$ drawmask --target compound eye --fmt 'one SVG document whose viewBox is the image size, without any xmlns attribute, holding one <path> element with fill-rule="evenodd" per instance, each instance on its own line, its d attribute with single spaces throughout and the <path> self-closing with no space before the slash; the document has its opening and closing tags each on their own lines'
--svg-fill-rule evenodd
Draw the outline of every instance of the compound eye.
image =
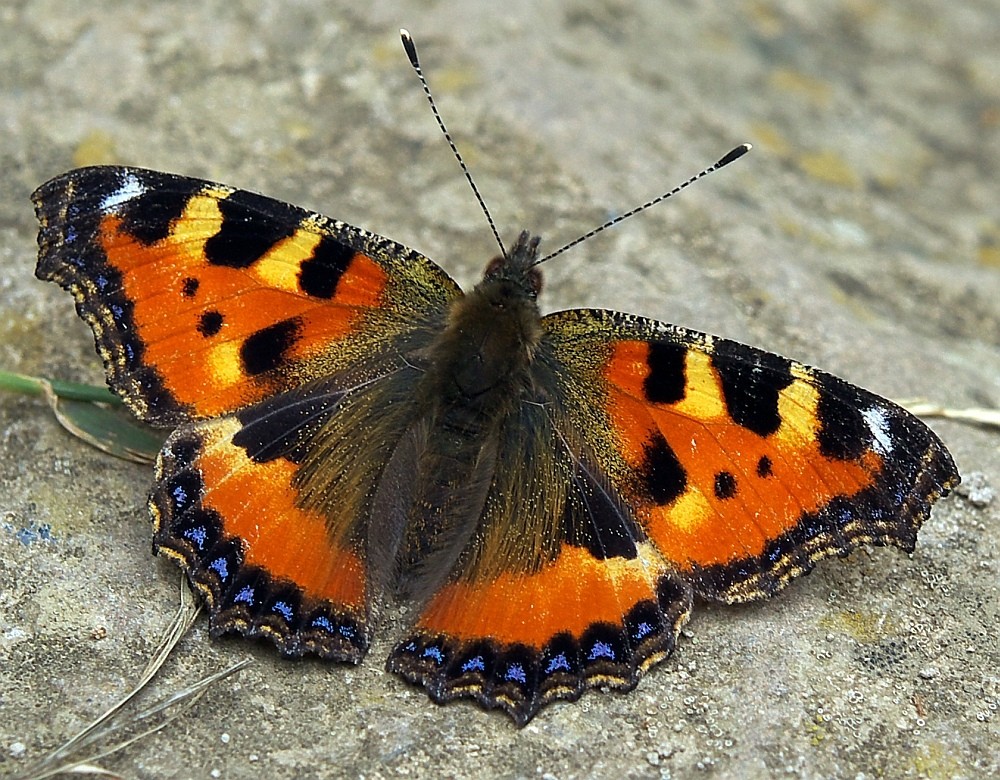
<svg viewBox="0 0 1000 780">
<path fill-rule="evenodd" d="M 507 258 L 502 255 L 498 255 L 489 261 L 483 273 L 483 279 L 488 278 L 496 274 L 507 265 Z"/>
<path fill-rule="evenodd" d="M 531 267 L 527 273 L 527 280 L 533 292 L 536 297 L 540 294 L 543 286 L 543 280 L 541 272 L 537 267 Z"/>
</svg>

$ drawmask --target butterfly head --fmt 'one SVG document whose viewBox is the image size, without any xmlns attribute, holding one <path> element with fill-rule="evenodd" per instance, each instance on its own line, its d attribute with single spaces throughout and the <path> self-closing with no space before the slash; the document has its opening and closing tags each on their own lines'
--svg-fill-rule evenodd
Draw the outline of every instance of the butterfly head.
<svg viewBox="0 0 1000 780">
<path fill-rule="evenodd" d="M 493 290 L 501 296 L 508 295 L 526 295 L 532 300 L 537 299 L 542 287 L 542 277 L 538 267 L 538 249 L 540 237 L 531 235 L 526 231 L 522 231 L 511 250 L 507 253 L 493 258 L 487 265 L 483 275 L 483 280 L 477 288 L 484 291 Z"/>
<path fill-rule="evenodd" d="M 539 239 L 523 232 L 511 250 L 489 262 L 482 279 L 468 294 L 455 299 L 449 311 L 445 329 L 432 349 L 437 370 L 446 380 L 445 387 L 462 389 L 469 396 L 477 395 L 468 388 L 492 388 L 525 368 L 541 337 L 540 314 L 536 299 L 541 288 L 541 275 L 536 266 Z"/>
</svg>

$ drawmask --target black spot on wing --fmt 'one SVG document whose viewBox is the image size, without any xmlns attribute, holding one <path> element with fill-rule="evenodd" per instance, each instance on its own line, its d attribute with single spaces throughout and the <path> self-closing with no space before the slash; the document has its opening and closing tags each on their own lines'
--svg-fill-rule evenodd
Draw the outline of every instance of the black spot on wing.
<svg viewBox="0 0 1000 780">
<path fill-rule="evenodd" d="M 727 500 L 732 498 L 736 495 L 737 489 L 737 483 L 734 475 L 727 471 L 720 471 L 715 475 L 714 486 L 714 492 L 716 497 L 721 500 Z"/>
<path fill-rule="evenodd" d="M 899 453 L 890 466 L 876 473 L 873 484 L 851 495 L 836 495 L 814 512 L 802 513 L 793 527 L 770 541 L 760 555 L 705 567 L 692 582 L 701 596 L 731 602 L 743 602 L 767 597 L 781 589 L 792 579 L 810 571 L 818 560 L 835 555 L 844 556 L 861 545 L 896 546 L 910 553 L 914 548 L 918 530 L 929 514 L 932 503 L 958 484 L 959 478 L 954 462 L 940 440 L 920 421 L 908 415 L 888 416 L 885 435 L 900 445 L 894 449 Z M 875 402 L 865 392 L 863 400 L 867 403 Z"/>
<path fill-rule="evenodd" d="M 356 251 L 329 236 L 323 236 L 310 258 L 302 263 L 299 275 L 299 287 L 305 294 L 322 299 L 329 299 L 334 296 L 341 277 L 349 267 Z"/>
<path fill-rule="evenodd" d="M 650 342 L 647 360 L 649 371 L 643 385 L 644 393 L 647 400 L 654 403 L 672 404 L 681 401 L 685 395 L 686 380 L 685 375 L 685 363 L 687 348 L 681 344 L 670 342 Z"/>
<path fill-rule="evenodd" d="M 673 502 L 684 492 L 687 482 L 686 472 L 675 454 L 663 436 L 657 431 L 645 445 L 643 462 L 640 468 L 641 489 L 659 506 Z"/>
<path fill-rule="evenodd" d="M 863 397 L 860 390 L 834 376 L 824 374 L 819 377 L 819 398 L 817 413 L 820 425 L 817 435 L 820 451 L 824 456 L 840 460 L 854 460 L 861 457 L 871 444 L 872 434 L 862 414 L 862 409 L 871 402 Z"/>
<path fill-rule="evenodd" d="M 182 295 L 187 298 L 193 297 L 197 292 L 201 283 L 196 277 L 186 277 L 182 283 Z"/>
<path fill-rule="evenodd" d="M 168 237 L 176 220 L 180 218 L 189 201 L 203 186 L 202 182 L 178 177 L 170 177 L 144 172 L 140 178 L 141 185 L 146 188 L 145 192 L 124 202 L 120 210 L 121 224 L 120 229 L 145 245 L 153 245 Z"/>
<path fill-rule="evenodd" d="M 241 362 L 245 371 L 252 376 L 263 374 L 278 368 L 285 362 L 288 352 L 294 345 L 298 338 L 301 325 L 299 318 L 291 318 L 261 329 L 247 337 L 240 349 Z"/>
<path fill-rule="evenodd" d="M 756 468 L 757 477 L 765 478 L 773 475 L 773 463 L 769 457 L 765 455 L 759 458 Z"/>
<path fill-rule="evenodd" d="M 728 412 L 736 423 L 761 436 L 767 436 L 777 431 L 781 424 L 778 403 L 780 392 L 794 381 L 791 371 L 791 360 L 730 341 L 718 340 L 712 355 L 712 364 L 719 375 Z"/>
<path fill-rule="evenodd" d="M 211 264 L 235 268 L 249 268 L 276 244 L 294 233 L 305 212 L 295 207 L 260 195 L 240 190 L 219 201 L 218 206 L 223 219 L 218 232 L 207 241 L 204 250 L 206 258 Z"/>
<path fill-rule="evenodd" d="M 209 310 L 202 313 L 200 317 L 197 328 L 200 335 L 206 338 L 216 335 L 221 329 L 224 319 L 222 314 L 216 310 Z"/>
</svg>

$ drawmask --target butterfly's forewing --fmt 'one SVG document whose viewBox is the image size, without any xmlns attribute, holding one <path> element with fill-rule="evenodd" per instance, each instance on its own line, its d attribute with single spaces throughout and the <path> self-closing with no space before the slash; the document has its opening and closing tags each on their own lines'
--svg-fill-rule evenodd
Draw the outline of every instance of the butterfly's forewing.
<svg viewBox="0 0 1000 780">
<path fill-rule="evenodd" d="M 647 538 L 670 565 L 704 597 L 733 603 L 769 596 L 827 556 L 844 555 L 863 544 L 894 545 L 910 552 L 933 501 L 958 483 L 958 473 L 949 453 L 930 428 L 897 405 L 833 376 L 749 346 L 636 317 L 596 310 L 562 312 L 544 319 L 557 359 L 566 366 L 564 391 L 571 417 L 588 438 L 598 461 L 634 513 Z"/>
<path fill-rule="evenodd" d="M 424 256 L 376 235 L 264 196 L 200 180 L 134 168 L 97 167 L 74 170 L 41 186 L 33 195 L 40 224 L 37 276 L 57 282 L 75 296 L 80 314 L 91 326 L 112 387 L 139 417 L 154 424 L 175 425 L 193 418 L 207 418 L 234 411 L 321 376 L 335 374 L 385 349 L 394 339 L 415 326 L 440 319 L 449 300 L 460 293 L 453 280 Z"/>
</svg>

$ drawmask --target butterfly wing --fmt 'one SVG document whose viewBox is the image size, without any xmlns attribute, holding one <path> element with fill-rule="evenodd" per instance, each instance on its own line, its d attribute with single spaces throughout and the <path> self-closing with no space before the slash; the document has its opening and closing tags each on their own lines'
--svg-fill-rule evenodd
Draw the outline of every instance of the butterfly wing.
<svg viewBox="0 0 1000 780">
<path fill-rule="evenodd" d="M 526 724 L 544 704 L 559 699 L 575 699 L 592 686 L 632 689 L 645 669 L 671 652 L 676 634 L 689 615 L 692 589 L 672 572 L 641 531 L 596 464 L 581 457 L 582 447 L 555 407 L 531 399 L 503 427 L 488 497 L 474 532 L 447 579 L 431 594 L 411 632 L 391 653 L 387 668 L 424 687 L 439 702 L 469 696 L 489 708 L 502 707 L 520 726 Z"/>
<path fill-rule="evenodd" d="M 216 635 L 229 631 L 270 638 L 287 656 L 314 653 L 326 658 L 356 662 L 364 655 L 370 640 L 370 609 L 386 571 L 375 570 L 367 541 L 374 517 L 384 529 L 391 525 L 376 504 L 381 473 L 412 417 L 411 394 L 419 373 L 407 366 L 370 380 L 349 382 L 345 377 L 324 378 L 221 417 L 184 424 L 170 436 L 156 464 L 156 484 L 150 498 L 155 550 L 176 559 L 209 605 L 211 631 Z"/>
<path fill-rule="evenodd" d="M 599 310 L 575 310 L 546 316 L 533 374 L 535 393 L 503 429 L 500 462 L 477 532 L 449 578 L 427 603 L 412 633 L 390 656 L 389 668 L 426 687 L 436 701 L 465 696 L 506 711 L 522 726 L 548 701 L 576 698 L 589 687 L 633 688 L 644 671 L 668 655 L 689 613 L 693 594 L 732 603 L 770 596 L 826 556 L 844 555 L 864 543 L 893 544 L 909 551 L 934 499 L 956 484 L 959 476 L 947 451 L 930 429 L 899 407 L 834 377 L 753 348 L 647 320 Z"/>
<path fill-rule="evenodd" d="M 422 255 L 364 231 L 262 196 L 199 180 L 133 168 L 97 167 L 72 171 L 43 185 L 33 196 L 40 222 L 38 277 L 55 281 L 74 294 L 80 315 L 91 325 L 111 385 L 138 416 L 152 424 L 179 425 L 158 458 L 150 507 L 154 522 L 154 549 L 176 559 L 209 604 L 212 631 L 268 636 L 288 655 L 310 652 L 341 660 L 358 660 L 368 646 L 373 579 L 365 537 L 374 506 L 377 478 L 407 426 L 415 373 L 405 358 L 431 339 L 458 287 L 444 272 Z"/>
<path fill-rule="evenodd" d="M 701 597 L 732 603 L 768 597 L 828 556 L 844 556 L 863 544 L 894 545 L 910 552 L 933 501 L 959 482 L 959 474 L 947 449 L 927 426 L 897 405 L 829 374 L 749 346 L 649 320 L 600 310 L 577 310 L 552 315 L 544 320 L 558 361 L 570 367 L 562 390 L 573 420 L 588 432 L 588 443 L 655 548 Z"/>
<path fill-rule="evenodd" d="M 449 300 L 460 293 L 454 282 L 430 260 L 385 238 L 260 195 L 196 179 L 134 168 L 94 167 L 71 171 L 41 186 L 33 195 L 40 224 L 37 277 L 55 281 L 74 295 L 80 316 L 91 325 L 112 387 L 141 419 L 164 426 L 228 413 L 324 375 L 334 374 L 377 352 L 422 323 L 441 318 Z"/>
</svg>

